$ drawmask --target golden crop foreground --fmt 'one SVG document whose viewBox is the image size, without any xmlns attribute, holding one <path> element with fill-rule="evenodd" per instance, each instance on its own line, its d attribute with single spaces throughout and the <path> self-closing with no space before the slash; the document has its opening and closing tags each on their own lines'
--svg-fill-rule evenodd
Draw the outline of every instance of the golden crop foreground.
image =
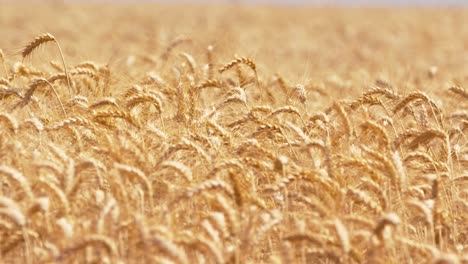
<svg viewBox="0 0 468 264">
<path fill-rule="evenodd" d="M 321 9 L 226 6 L 154 5 L 55 5 L 2 4 L 0 11 L 0 184 L 0 260 L 7 263 L 468 263 L 468 153 L 467 142 L 468 114 L 467 69 L 468 13 L 463 10 Z"/>
</svg>

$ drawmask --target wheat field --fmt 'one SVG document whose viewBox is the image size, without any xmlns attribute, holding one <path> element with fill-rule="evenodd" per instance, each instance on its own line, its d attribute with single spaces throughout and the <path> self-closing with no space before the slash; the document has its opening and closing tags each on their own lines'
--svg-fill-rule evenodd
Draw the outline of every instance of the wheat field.
<svg viewBox="0 0 468 264">
<path fill-rule="evenodd" d="M 468 91 L 468 10 L 447 9 L 355 9 L 214 5 L 14 4 L 2 2 L 0 12 L 0 263 L 420 263 L 468 263 Z"/>
</svg>

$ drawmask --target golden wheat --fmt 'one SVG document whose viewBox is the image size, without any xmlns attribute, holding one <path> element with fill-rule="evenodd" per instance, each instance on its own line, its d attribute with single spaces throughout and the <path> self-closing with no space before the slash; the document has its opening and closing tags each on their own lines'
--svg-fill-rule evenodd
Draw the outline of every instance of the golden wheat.
<svg viewBox="0 0 468 264">
<path fill-rule="evenodd" d="M 0 78 L 0 258 L 2 263 L 447 263 L 465 263 L 468 240 L 467 141 L 466 85 L 464 56 L 446 56 L 464 53 L 461 43 L 468 41 L 466 31 L 452 25 L 468 24 L 466 10 L 437 10 L 323 9 L 232 6 L 216 5 L 128 5 L 123 9 L 108 3 L 99 8 L 89 4 L 39 5 L 32 11 L 16 3 L 2 4 L 0 59 L 3 67 Z M 31 32 L 17 25 L 39 24 L 55 34 L 40 34 L 15 55 L 9 52 Z M 63 63 L 56 63 L 45 49 L 29 64 L 25 59 L 38 54 L 40 47 L 55 43 Z"/>
</svg>

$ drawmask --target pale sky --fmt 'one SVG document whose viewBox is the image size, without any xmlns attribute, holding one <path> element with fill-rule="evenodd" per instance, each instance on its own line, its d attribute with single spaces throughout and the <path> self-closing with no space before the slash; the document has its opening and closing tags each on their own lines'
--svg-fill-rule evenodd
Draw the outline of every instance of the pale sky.
<svg viewBox="0 0 468 264">
<path fill-rule="evenodd" d="M 148 2 L 162 2 L 166 3 L 177 2 L 200 3 L 224 3 L 228 2 L 239 3 L 266 3 L 275 4 L 298 5 L 344 5 L 359 6 L 363 5 L 368 6 L 430 6 L 468 6 L 468 0 L 61 0 L 67 2 L 123 2 L 127 3 Z"/>
</svg>

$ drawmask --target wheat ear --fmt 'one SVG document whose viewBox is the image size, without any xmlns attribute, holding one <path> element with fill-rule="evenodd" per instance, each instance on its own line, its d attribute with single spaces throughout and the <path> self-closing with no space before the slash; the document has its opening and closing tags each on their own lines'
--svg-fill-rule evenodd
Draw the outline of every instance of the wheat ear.
<svg viewBox="0 0 468 264">
<path fill-rule="evenodd" d="M 114 163 L 114 167 L 119 171 L 120 175 L 124 176 L 124 175 L 130 178 L 135 178 L 144 186 L 145 186 L 147 192 L 149 203 L 150 208 L 153 208 L 153 191 L 152 187 L 151 182 L 143 171 L 139 170 L 138 168 L 123 164 L 118 163 Z"/>
<path fill-rule="evenodd" d="M 15 133 L 18 131 L 19 126 L 17 121 L 14 117 L 7 113 L 0 113 L 0 123 L 4 122 L 7 125 L 4 127 L 9 127 L 12 132 Z"/>
<path fill-rule="evenodd" d="M 2 49 L 0 49 L 0 60 L 2 61 L 3 69 L 5 73 L 5 76 L 8 76 L 8 72 L 5 65 L 5 57 L 4 53 Z"/>
<path fill-rule="evenodd" d="M 395 227 L 399 225 L 401 221 L 399 217 L 396 213 L 391 212 L 384 215 L 379 221 L 373 231 L 374 235 L 378 238 L 380 242 L 384 242 L 384 237 L 383 232 L 386 226 L 391 226 Z"/>
<path fill-rule="evenodd" d="M 7 197 L 1 196 L 0 197 L 0 215 L 5 217 L 9 219 L 14 223 L 19 226 L 24 226 L 26 223 L 26 218 L 18 204 L 13 200 Z"/>
<path fill-rule="evenodd" d="M 26 177 L 20 172 L 15 169 L 12 168 L 4 165 L 0 165 L 0 175 L 2 175 L 17 183 L 25 193 L 28 197 L 31 201 L 34 197 L 31 187 Z"/>
<path fill-rule="evenodd" d="M 48 85 L 52 90 L 60 105 L 62 110 L 65 117 L 67 117 L 67 114 L 65 110 L 62 102 L 59 96 L 51 82 L 44 78 L 40 78 L 33 80 L 25 94 L 23 100 L 22 100 L 13 107 L 15 108 L 19 106 L 23 107 L 31 101 L 32 97 L 33 94 L 38 87 L 44 85 Z"/>
<path fill-rule="evenodd" d="M 237 65 L 241 64 L 241 63 L 246 65 L 253 71 L 255 75 L 255 79 L 258 86 L 258 77 L 256 68 L 257 68 L 255 63 L 254 63 L 252 59 L 248 58 L 235 56 L 236 58 L 237 59 L 233 60 L 222 67 L 218 70 L 220 74 L 232 68 Z"/>
<path fill-rule="evenodd" d="M 73 246 L 65 249 L 60 256 L 56 259 L 58 262 L 62 262 L 66 256 L 72 253 L 85 248 L 88 246 L 93 246 L 95 247 L 99 245 L 103 247 L 107 252 L 110 256 L 114 257 L 118 256 L 118 249 L 114 241 L 108 237 L 103 235 L 97 234 L 90 234 L 81 239 Z"/>
<path fill-rule="evenodd" d="M 464 99 L 468 99 L 468 92 L 463 88 L 459 86 L 456 86 L 456 85 L 449 88 L 449 91 L 455 94 L 457 94 L 464 98 Z"/>
<path fill-rule="evenodd" d="M 36 37 L 35 39 L 25 46 L 21 52 L 23 59 L 27 57 L 32 54 L 33 51 L 43 44 L 47 43 L 48 42 L 54 42 L 57 46 L 62 60 L 64 71 L 67 77 L 67 83 L 70 97 L 71 95 L 71 87 L 70 80 L 65 61 L 62 50 L 60 45 L 56 39 L 52 34 L 48 33 L 44 33 Z"/>
</svg>

